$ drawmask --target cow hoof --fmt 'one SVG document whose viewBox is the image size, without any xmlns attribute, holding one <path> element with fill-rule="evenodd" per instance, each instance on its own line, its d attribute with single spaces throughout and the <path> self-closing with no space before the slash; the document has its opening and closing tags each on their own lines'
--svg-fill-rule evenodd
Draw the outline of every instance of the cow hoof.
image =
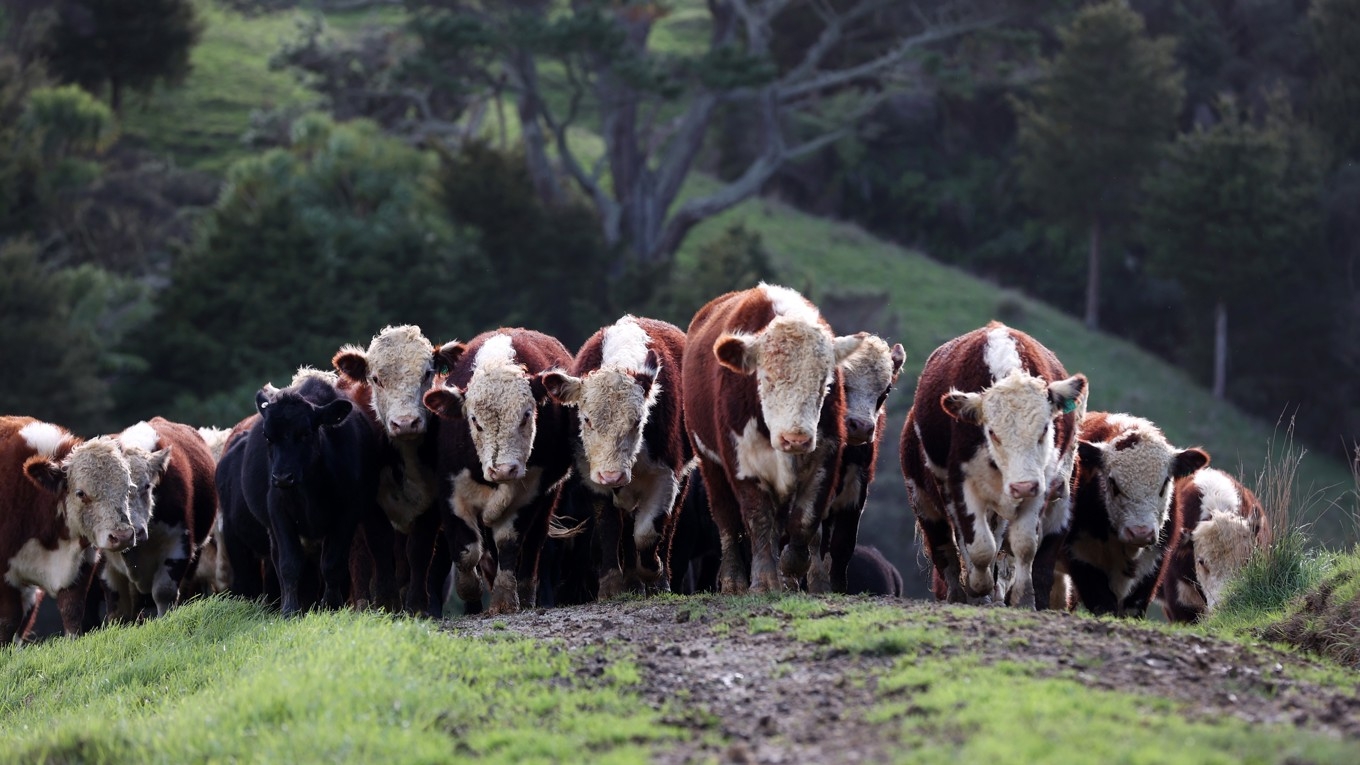
<svg viewBox="0 0 1360 765">
<path fill-rule="evenodd" d="M 513 589 L 509 593 L 499 590 L 494 590 L 492 596 L 491 602 L 487 611 L 488 615 L 497 615 L 513 613 L 519 611 L 519 599 L 517 594 Z"/>
<path fill-rule="evenodd" d="M 623 593 L 624 589 L 624 578 L 621 571 L 617 570 L 610 570 L 599 578 L 598 599 L 603 600 L 617 597 Z"/>
<path fill-rule="evenodd" d="M 794 578 L 800 578 L 807 573 L 811 563 L 810 553 L 806 546 L 796 547 L 788 544 L 781 553 L 779 563 L 780 572 L 787 577 Z"/>
<path fill-rule="evenodd" d="M 745 594 L 748 590 L 748 585 L 744 580 L 734 577 L 723 576 L 719 578 L 718 584 L 720 593 L 725 594 Z"/>
</svg>

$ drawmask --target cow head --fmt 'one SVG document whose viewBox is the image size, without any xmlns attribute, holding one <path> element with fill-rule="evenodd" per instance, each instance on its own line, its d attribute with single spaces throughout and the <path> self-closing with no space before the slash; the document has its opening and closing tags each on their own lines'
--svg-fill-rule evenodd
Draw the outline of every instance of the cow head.
<svg viewBox="0 0 1360 765">
<path fill-rule="evenodd" d="M 547 392 L 538 376 L 531 377 L 522 365 L 508 362 L 478 365 L 464 390 L 452 386 L 433 389 L 424 396 L 424 403 L 435 414 L 446 419 L 465 419 L 486 481 L 499 483 L 525 478 L 536 432 L 537 407 L 547 399 Z"/>
<path fill-rule="evenodd" d="M 341 425 L 353 410 L 353 402 L 340 397 L 318 407 L 291 388 L 280 391 L 268 384 L 258 392 L 256 398 L 257 409 L 261 417 L 260 427 L 268 445 L 268 457 L 271 482 L 276 488 L 289 489 L 297 485 L 321 458 L 320 433 L 322 429 Z"/>
<path fill-rule="evenodd" d="M 169 466 L 171 455 L 170 445 L 155 451 L 149 451 L 139 446 L 123 446 L 124 456 L 128 464 L 132 486 L 128 496 L 129 510 L 135 535 L 134 545 L 144 543 L 149 535 L 149 523 L 154 514 L 155 491 Z"/>
<path fill-rule="evenodd" d="M 1142 547 L 1157 543 L 1159 534 L 1168 519 L 1174 481 L 1192 473 L 1209 463 L 1209 454 L 1198 448 L 1176 450 L 1150 422 L 1131 417 L 1135 424 L 1107 442 L 1078 441 L 1078 457 L 1083 473 L 1093 473 L 1105 502 L 1111 529 L 1122 543 Z"/>
<path fill-rule="evenodd" d="M 128 463 L 118 442 L 109 436 L 79 443 L 61 463 L 40 455 L 28 458 L 23 467 L 26 477 L 40 488 L 57 496 L 60 510 L 74 532 L 100 548 L 112 551 L 121 551 L 132 545 L 135 537 L 129 506 L 129 496 L 134 488 Z"/>
<path fill-rule="evenodd" d="M 802 318 L 781 315 L 776 317 L 759 334 L 725 333 L 715 342 L 714 352 L 720 364 L 729 370 L 741 374 L 755 375 L 762 413 L 770 434 L 771 447 L 779 451 L 794 454 L 810 453 L 816 446 L 817 430 L 822 404 L 835 380 L 836 367 L 861 346 L 866 333 L 835 338 L 825 326 Z"/>
<path fill-rule="evenodd" d="M 631 482 L 633 467 L 642 445 L 642 435 L 660 388 L 658 383 L 659 361 L 655 351 L 648 350 L 642 370 L 632 370 L 616 366 L 603 367 L 578 378 L 556 369 L 540 375 L 548 394 L 558 403 L 579 408 L 580 435 L 590 469 L 590 480 L 604 487 L 620 487 Z"/>
<path fill-rule="evenodd" d="M 1209 612 L 1214 610 L 1223 597 L 1227 585 L 1244 567 L 1255 550 L 1259 529 L 1253 522 L 1233 511 L 1212 511 L 1203 516 L 1190 535 L 1194 547 L 1196 575 Z M 1257 515 L 1254 523 L 1258 525 L 1261 521 Z"/>
<path fill-rule="evenodd" d="M 965 393 L 955 389 L 941 397 L 941 407 L 956 420 L 978 426 L 984 433 L 983 443 L 1001 478 L 1003 496 L 1018 504 L 1039 496 L 1057 475 L 1061 458 L 1055 439 L 1054 420 L 1077 409 L 1084 401 L 1087 379 L 1081 374 L 1051 383 L 1016 369 L 981 392 Z"/>
<path fill-rule="evenodd" d="M 404 325 L 385 328 L 373 338 L 367 350 L 351 345 L 343 346 L 331 361 L 337 372 L 357 382 L 369 385 L 371 390 L 371 405 L 375 416 L 391 439 L 419 438 L 426 432 L 428 412 L 421 399 L 433 382 L 440 359 L 432 343 L 424 337 L 417 326 Z"/>
<path fill-rule="evenodd" d="M 854 445 L 869 443 L 875 440 L 878 420 L 889 393 L 896 382 L 905 359 L 905 351 L 900 343 L 890 347 L 879 337 L 871 335 L 866 337 L 860 347 L 841 364 L 846 404 L 845 422 L 847 443 Z"/>
</svg>

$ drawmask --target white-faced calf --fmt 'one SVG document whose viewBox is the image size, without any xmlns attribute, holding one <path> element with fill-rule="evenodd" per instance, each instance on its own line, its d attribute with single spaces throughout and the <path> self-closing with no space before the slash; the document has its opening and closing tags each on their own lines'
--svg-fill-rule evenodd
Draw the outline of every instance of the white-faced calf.
<svg viewBox="0 0 1360 765">
<path fill-rule="evenodd" d="M 1169 520 L 1174 481 L 1207 465 L 1210 456 L 1200 448 L 1175 449 L 1153 423 L 1131 415 L 1091 412 L 1082 420 L 1071 528 L 1064 549 L 1064 563 L 1080 603 L 1093 613 L 1143 617 L 1156 584 L 1170 527 Z"/>
</svg>

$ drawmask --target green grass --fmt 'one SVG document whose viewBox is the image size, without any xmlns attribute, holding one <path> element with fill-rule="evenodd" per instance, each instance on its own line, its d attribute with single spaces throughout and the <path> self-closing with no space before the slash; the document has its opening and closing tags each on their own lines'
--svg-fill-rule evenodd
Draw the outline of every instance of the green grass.
<svg viewBox="0 0 1360 765">
<path fill-rule="evenodd" d="M 984 665 L 972 654 L 939 650 L 957 639 L 948 630 L 929 626 L 899 610 L 848 602 L 841 614 L 816 613 L 795 617 L 794 632 L 802 640 L 855 653 L 896 655 L 892 669 L 876 678 L 879 701 L 867 719 L 896 726 L 902 743 L 895 760 L 904 763 L 1014 762 L 1079 764 L 1140 763 L 1274 763 L 1279 762 L 1354 763 L 1355 745 L 1284 726 L 1248 725 L 1234 718 L 1209 723 L 1187 719 L 1193 711 L 1172 700 L 1143 695 L 1095 690 L 1063 677 L 1042 677 L 1038 664 L 1006 660 Z M 788 614 L 797 609 L 779 605 Z"/>
<path fill-rule="evenodd" d="M 635 762 L 646 758 L 647 744 L 674 734 L 631 692 L 640 680 L 636 666 L 617 660 L 603 678 L 586 683 L 576 680 L 569 654 L 562 648 L 524 639 L 467 637 L 440 631 L 428 622 L 344 611 L 284 620 L 254 604 L 216 598 L 189 604 L 143 626 L 102 629 L 77 640 L 56 640 L 20 650 L 0 648 L 0 748 L 6 762 L 74 761 L 183 763 L 191 761 L 424 763 L 478 757 L 491 762 L 573 761 L 588 753 L 592 762 Z"/>
<path fill-rule="evenodd" d="M 1229 582 L 1223 600 L 1202 625 L 1210 633 L 1225 635 L 1248 635 L 1270 623 L 1280 620 L 1293 600 L 1318 584 L 1337 566 L 1341 556 L 1334 552 L 1309 549 L 1306 536 L 1302 531 L 1293 530 L 1275 542 L 1270 549 L 1258 551 L 1236 577 Z"/>
<path fill-rule="evenodd" d="M 173 159 L 180 166 L 220 173 L 234 161 L 254 152 L 240 142 L 253 109 L 316 102 L 317 95 L 301 85 L 291 72 L 269 70 L 268 59 L 281 48 L 282 42 L 296 35 L 296 14 L 289 12 L 248 17 L 223 9 L 208 0 L 202 0 L 196 5 L 205 28 L 200 42 L 191 53 L 192 71 L 182 86 L 159 90 L 148 97 L 131 95 L 125 103 L 122 128 L 125 136 L 136 144 Z"/>
</svg>

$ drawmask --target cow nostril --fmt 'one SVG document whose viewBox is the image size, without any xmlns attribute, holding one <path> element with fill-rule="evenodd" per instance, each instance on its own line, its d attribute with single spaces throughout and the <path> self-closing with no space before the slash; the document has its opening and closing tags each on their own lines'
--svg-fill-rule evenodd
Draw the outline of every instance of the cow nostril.
<svg viewBox="0 0 1360 765">
<path fill-rule="evenodd" d="M 1009 492 L 1012 497 L 1018 499 L 1031 498 L 1037 496 L 1038 492 L 1038 482 L 1031 481 L 1011 483 L 1009 486 Z"/>
</svg>

